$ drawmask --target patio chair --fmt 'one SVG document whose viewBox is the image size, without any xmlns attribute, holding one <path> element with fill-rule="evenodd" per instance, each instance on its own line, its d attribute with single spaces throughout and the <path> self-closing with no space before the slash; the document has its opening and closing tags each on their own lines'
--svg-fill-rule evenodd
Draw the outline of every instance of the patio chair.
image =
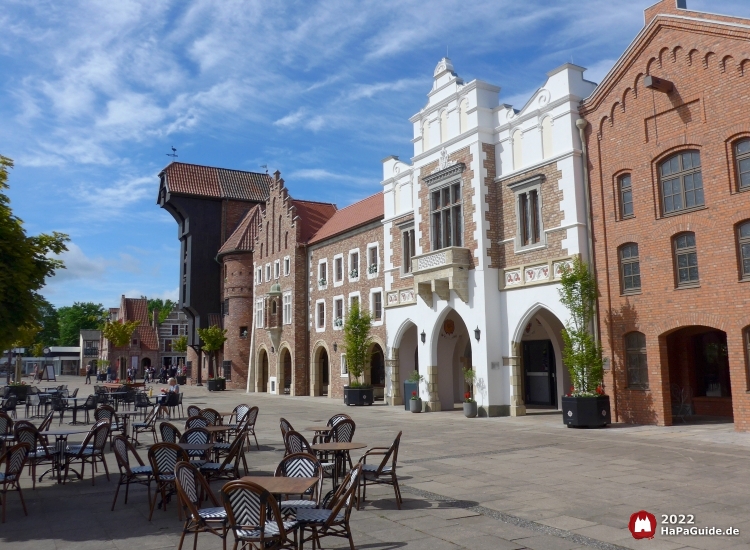
<svg viewBox="0 0 750 550">
<path fill-rule="evenodd" d="M 127 504 L 130 483 L 137 483 L 147 486 L 148 494 L 148 502 L 151 503 L 151 492 L 150 488 L 153 476 L 151 465 L 146 465 L 137 452 L 134 446 L 123 435 L 119 435 L 114 438 L 114 452 L 120 474 L 111 509 L 111 511 L 114 511 L 120 488 L 123 484 L 126 486 L 124 503 Z M 134 456 L 138 464 L 137 466 L 131 466 L 130 459 L 130 453 Z"/>
<path fill-rule="evenodd" d="M 115 409 L 110 405 L 101 405 L 94 411 L 95 422 L 105 420 L 110 422 L 110 450 L 112 447 L 112 440 L 116 433 L 127 435 L 124 431 L 125 426 L 124 423 L 119 422 Z"/>
<path fill-rule="evenodd" d="M 332 431 L 330 433 L 332 441 L 339 442 L 352 442 L 356 426 L 353 420 L 349 419 L 343 419 L 333 425 Z M 349 464 L 350 470 L 353 466 L 349 452 L 345 450 L 344 454 Z"/>
<path fill-rule="evenodd" d="M 157 443 L 148 449 L 148 457 L 156 485 L 156 490 L 151 501 L 150 506 L 149 521 L 151 521 L 156 504 L 157 497 L 161 495 L 162 499 L 160 507 L 166 512 L 167 503 L 170 495 L 174 493 L 175 489 L 175 466 L 180 461 L 189 462 L 189 458 L 185 451 L 176 444 L 168 443 Z M 178 505 L 178 514 L 180 519 L 182 519 L 182 514 L 181 509 Z"/>
<path fill-rule="evenodd" d="M 183 402 L 184 395 L 181 391 L 178 394 L 178 399 L 177 404 L 175 407 L 178 412 L 180 416 L 178 417 L 184 417 L 184 413 Z"/>
<path fill-rule="evenodd" d="M 200 414 L 200 408 L 194 405 L 189 405 L 187 409 L 187 412 L 188 418 L 201 415 Z"/>
<path fill-rule="evenodd" d="M 46 438 L 42 437 L 35 426 L 29 422 L 17 422 L 15 429 L 15 439 L 20 443 L 27 443 L 29 447 L 28 457 L 29 471 L 32 477 L 32 490 L 35 490 L 36 478 L 36 465 L 47 463 L 51 465 L 55 462 L 54 450 L 49 448 Z"/>
<path fill-rule="evenodd" d="M 200 411 L 199 415 L 206 419 L 210 425 L 217 425 L 221 423 L 221 415 L 215 410 L 211 408 L 205 408 Z"/>
<path fill-rule="evenodd" d="M 301 548 L 307 540 L 312 540 L 314 548 L 316 541 L 320 548 L 320 537 L 335 537 L 348 539 L 351 550 L 355 548 L 349 523 L 351 513 L 355 496 L 355 492 L 358 488 L 361 475 L 361 465 L 357 464 L 347 475 L 343 482 L 339 487 L 330 502 L 323 509 L 303 508 L 297 510 L 297 520 L 300 526 L 299 541 Z M 304 533 L 308 528 L 311 532 L 310 538 L 306 539 Z"/>
<path fill-rule="evenodd" d="M 197 546 L 198 533 L 209 532 L 222 538 L 224 548 L 226 548 L 227 524 L 227 513 L 224 507 L 220 505 L 218 501 L 212 492 L 208 483 L 195 465 L 183 462 L 178 462 L 175 467 L 175 481 L 178 497 L 185 513 L 186 519 L 178 548 L 181 550 L 186 533 L 194 533 L 194 547 Z M 201 508 L 201 504 L 208 499 L 214 507 Z"/>
<path fill-rule="evenodd" d="M 351 418 L 348 414 L 340 413 L 331 417 L 327 422 L 327 427 L 333 427 L 342 420 L 347 419 L 351 420 Z M 313 444 L 327 442 L 331 442 L 331 433 L 324 433 L 316 434 L 313 439 Z"/>
<path fill-rule="evenodd" d="M 398 509 L 400 510 L 403 501 L 398 483 L 396 472 L 398 452 L 402 432 L 399 432 L 393 443 L 390 447 L 374 447 L 368 450 L 360 459 L 358 463 L 362 465 L 362 499 L 366 499 L 366 483 L 375 484 L 389 485 L 393 486 Z M 367 458 L 372 456 L 383 456 L 379 465 L 369 464 L 366 463 Z M 358 510 L 362 500 L 358 498 Z"/>
<path fill-rule="evenodd" d="M 282 436 L 282 438 L 285 442 L 286 436 L 286 435 L 289 431 L 293 431 L 294 429 L 290 422 L 285 419 L 284 417 L 280 418 L 280 428 Z"/>
<path fill-rule="evenodd" d="M 159 425 L 159 430 L 162 442 L 173 443 L 177 443 L 180 441 L 181 433 L 175 426 L 168 422 L 161 422 Z"/>
<path fill-rule="evenodd" d="M 236 428 L 238 423 L 241 422 L 244 417 L 248 412 L 250 410 L 250 406 L 245 404 L 241 404 L 236 406 L 233 410 L 231 415 L 229 419 L 228 425 L 232 428 Z"/>
<path fill-rule="evenodd" d="M 291 429 L 285 436 L 285 444 L 286 452 L 285 457 L 293 454 L 304 453 L 315 456 L 315 452 L 312 450 L 310 445 L 303 435 Z M 321 465 L 325 474 L 334 479 L 334 485 L 336 485 L 335 470 L 335 462 L 321 461 Z"/>
<path fill-rule="evenodd" d="M 68 397 L 72 397 L 73 398 L 77 397 L 78 392 L 80 388 L 76 388 L 73 392 L 73 393 L 68 395 Z"/>
<path fill-rule="evenodd" d="M 185 429 L 188 430 L 193 428 L 200 427 L 204 428 L 209 425 L 209 421 L 205 418 L 201 416 L 190 416 L 186 421 L 185 425 Z"/>
<path fill-rule="evenodd" d="M 239 480 L 227 483 L 221 490 L 222 500 L 227 513 L 229 527 L 233 532 L 235 539 L 234 549 L 241 544 L 243 548 L 264 548 L 293 549 L 297 547 L 296 535 L 290 538 L 297 528 L 297 521 L 283 521 L 276 499 L 266 490 L 254 483 Z"/>
<path fill-rule="evenodd" d="M 141 392 L 137 392 L 135 396 L 134 409 L 139 410 L 140 409 L 143 413 L 143 419 L 145 420 L 148 411 L 153 405 L 149 397 L 145 393 Z"/>
<path fill-rule="evenodd" d="M 255 426 L 259 412 L 259 408 L 255 406 L 251 407 L 246 416 L 247 426 L 247 430 L 246 434 L 248 445 L 248 449 L 250 449 L 250 443 L 249 436 L 251 435 L 255 438 L 256 446 L 257 450 L 259 450 L 259 446 L 256 434 L 255 433 Z"/>
<path fill-rule="evenodd" d="M 172 415 L 171 414 L 172 410 L 176 407 L 179 398 L 179 394 L 172 392 L 168 392 L 165 397 L 160 404 L 159 407 L 160 414 L 162 413 L 166 413 L 167 417 L 171 419 Z"/>
<path fill-rule="evenodd" d="M 69 471 L 70 464 L 77 462 L 81 462 L 81 479 L 83 479 L 86 464 L 91 463 L 92 485 L 95 485 L 95 479 L 96 461 L 102 462 L 108 481 L 110 480 L 107 464 L 104 458 L 104 448 L 110 435 L 110 423 L 106 420 L 101 420 L 96 422 L 85 438 L 83 443 L 79 445 L 70 445 L 65 452 L 65 477 L 66 479 Z"/>
<path fill-rule="evenodd" d="M 50 427 L 54 418 L 54 411 L 49 411 L 44 418 L 38 428 L 39 432 L 44 432 L 50 429 Z"/>
<path fill-rule="evenodd" d="M 209 443 L 211 439 L 211 434 L 205 428 L 197 427 L 185 431 L 178 440 L 179 443 L 187 443 L 192 444 L 205 445 Z M 208 462 L 207 451 L 189 450 L 187 451 L 188 457 L 199 459 Z"/>
<path fill-rule="evenodd" d="M 2 500 L 2 523 L 5 523 L 6 515 L 6 506 L 9 491 L 17 491 L 19 495 L 25 515 L 28 516 L 27 508 L 24 501 L 20 483 L 20 476 L 25 465 L 30 448 L 28 443 L 19 443 L 8 448 L 4 454 L 0 456 L 0 464 L 5 463 L 5 471 L 0 473 L 0 500 Z"/>
<path fill-rule="evenodd" d="M 86 416 L 86 423 L 90 423 L 90 411 L 96 410 L 97 406 L 97 400 L 96 396 L 92 394 L 93 395 L 89 395 L 83 403 L 79 405 L 74 405 L 74 411 L 80 411 L 84 411 Z"/>
<path fill-rule="evenodd" d="M 136 394 L 137 394 L 136 390 L 132 388 L 128 388 L 125 395 L 123 397 L 121 402 L 124 407 L 130 410 L 130 407 L 135 405 L 136 398 Z"/>
<path fill-rule="evenodd" d="M 3 403 L 0 407 L 0 411 L 10 415 L 11 413 L 14 420 L 16 417 L 16 409 L 18 401 L 18 397 L 13 393 L 6 398 Z"/>
<path fill-rule="evenodd" d="M 295 516 L 298 509 L 305 508 L 318 508 L 320 504 L 322 491 L 323 477 L 323 470 L 319 460 L 313 455 L 306 453 L 298 453 L 284 457 L 277 467 L 274 476 L 277 477 L 318 477 L 318 482 L 298 499 L 282 500 L 279 504 L 281 512 L 284 517 Z"/>
<path fill-rule="evenodd" d="M 42 401 L 41 400 L 39 388 L 35 386 L 31 386 L 28 390 L 27 395 L 25 402 L 25 418 L 37 417 L 40 413 Z M 29 411 L 31 408 L 33 412 L 34 411 L 32 416 L 29 415 Z"/>
<path fill-rule="evenodd" d="M 222 462 L 208 462 L 200 465 L 200 470 L 209 482 L 216 480 L 233 480 L 239 478 L 239 461 L 244 459 L 244 455 L 241 451 L 244 443 L 241 437 L 237 437 L 231 446 L 227 454 L 224 458 Z M 247 467 L 246 463 L 243 466 L 247 474 Z"/>
<path fill-rule="evenodd" d="M 59 421 L 58 425 L 61 425 L 64 417 L 65 412 L 67 408 L 65 403 L 60 396 L 59 393 L 50 395 L 51 412 L 55 413 L 59 413 Z"/>
<path fill-rule="evenodd" d="M 151 433 L 155 444 L 157 442 L 156 431 L 156 422 L 159 405 L 154 405 L 151 411 L 143 422 L 135 422 L 132 424 L 133 430 L 133 435 L 135 440 L 135 444 L 138 445 L 138 435 L 142 433 Z"/>
<path fill-rule="evenodd" d="M 14 440 L 13 421 L 8 414 L 3 411 L 0 411 L 0 452 L 4 447 L 6 442 Z"/>
</svg>

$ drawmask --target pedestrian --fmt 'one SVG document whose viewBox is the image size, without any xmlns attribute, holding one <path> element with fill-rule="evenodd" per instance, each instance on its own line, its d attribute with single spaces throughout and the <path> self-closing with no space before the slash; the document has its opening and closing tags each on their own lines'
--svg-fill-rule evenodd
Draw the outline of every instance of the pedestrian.
<svg viewBox="0 0 750 550">
<path fill-rule="evenodd" d="M 91 384 L 91 376 L 95 374 L 94 368 L 93 364 L 89 364 L 86 375 L 85 384 Z"/>
<path fill-rule="evenodd" d="M 108 383 L 112 382 L 112 367 L 110 366 L 108 366 L 106 370 L 106 380 Z"/>
</svg>

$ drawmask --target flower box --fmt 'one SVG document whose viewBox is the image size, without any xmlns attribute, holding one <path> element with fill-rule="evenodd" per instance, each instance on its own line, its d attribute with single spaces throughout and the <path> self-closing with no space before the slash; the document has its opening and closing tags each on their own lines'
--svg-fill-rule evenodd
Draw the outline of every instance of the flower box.
<svg viewBox="0 0 750 550">
<path fill-rule="evenodd" d="M 611 416 L 609 395 L 600 395 L 595 397 L 572 397 L 566 396 L 562 397 L 563 421 L 569 428 L 596 427 L 603 427 L 611 423 Z"/>
<path fill-rule="evenodd" d="M 369 266 L 368 271 L 369 274 L 374 274 L 378 272 L 378 268 L 377 264 L 373 264 Z"/>
<path fill-rule="evenodd" d="M 345 385 L 344 390 L 344 401 L 346 406 L 354 405 L 359 406 L 368 405 L 372 405 L 374 398 L 374 389 L 371 387 L 359 387 L 353 388 Z"/>
<path fill-rule="evenodd" d="M 223 391 L 227 388 L 225 387 L 226 383 L 225 379 L 221 378 L 211 379 L 207 380 L 208 391 Z"/>
</svg>

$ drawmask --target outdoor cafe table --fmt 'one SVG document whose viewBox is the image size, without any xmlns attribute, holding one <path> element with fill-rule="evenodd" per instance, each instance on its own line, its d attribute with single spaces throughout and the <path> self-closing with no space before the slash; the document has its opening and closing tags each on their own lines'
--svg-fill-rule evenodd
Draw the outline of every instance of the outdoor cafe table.
<svg viewBox="0 0 750 550">
<path fill-rule="evenodd" d="M 211 435 L 213 440 L 215 440 L 217 434 L 229 431 L 231 427 L 227 425 L 209 425 L 205 428 Z"/>
<path fill-rule="evenodd" d="M 338 472 L 343 471 L 343 459 L 345 459 L 347 452 L 354 450 L 362 449 L 367 447 L 367 445 L 363 443 L 353 442 L 328 442 L 311 445 L 311 449 L 316 452 L 333 452 L 335 457 L 335 468 L 336 476 L 338 476 Z M 334 482 L 334 486 L 337 486 L 337 478 Z"/>
<path fill-rule="evenodd" d="M 274 495 L 289 494 L 295 495 L 303 494 L 318 482 L 318 477 L 283 477 L 261 476 L 244 476 L 240 480 L 255 483 Z"/>
<path fill-rule="evenodd" d="M 208 459 L 209 452 L 213 449 L 214 445 L 213 443 L 204 444 L 188 443 L 178 443 L 177 445 L 187 452 L 194 451 L 199 451 L 203 452 L 205 459 Z"/>
<path fill-rule="evenodd" d="M 87 399 L 84 397 L 69 397 L 64 399 L 69 402 L 73 401 L 73 406 L 72 410 L 73 414 L 73 420 L 67 424 L 73 425 L 84 424 L 84 422 L 77 422 L 77 401 L 80 399 Z"/>
<path fill-rule="evenodd" d="M 328 435 L 333 428 L 334 427 L 326 425 L 320 424 L 319 425 L 306 427 L 305 430 L 309 431 L 313 431 L 314 433 L 313 443 L 320 440 L 322 443 L 322 438 Z"/>
<path fill-rule="evenodd" d="M 65 451 L 67 447 L 67 439 L 69 435 L 75 434 L 88 433 L 89 429 L 81 427 L 72 427 L 68 428 L 62 428 L 52 429 L 40 432 L 40 434 L 48 437 L 55 436 L 55 451 L 53 455 L 54 459 L 52 467 L 39 476 L 39 482 L 47 474 L 51 472 L 57 472 L 58 484 L 63 482 L 61 474 L 64 469 L 65 461 Z M 76 470 L 70 469 L 81 479 L 83 474 L 76 471 Z"/>
</svg>

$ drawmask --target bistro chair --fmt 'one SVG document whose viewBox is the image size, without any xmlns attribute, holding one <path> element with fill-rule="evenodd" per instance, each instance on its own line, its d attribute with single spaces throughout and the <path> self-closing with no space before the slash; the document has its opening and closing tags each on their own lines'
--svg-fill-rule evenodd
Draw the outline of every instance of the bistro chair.
<svg viewBox="0 0 750 550">
<path fill-rule="evenodd" d="M 209 425 L 209 421 L 205 418 L 201 416 L 191 416 L 186 420 L 185 427 L 186 430 L 199 427 L 204 428 Z"/>
<path fill-rule="evenodd" d="M 283 521 L 276 499 L 266 490 L 255 483 L 238 480 L 225 484 L 221 490 L 222 500 L 227 513 L 228 523 L 235 537 L 235 549 L 241 544 L 243 549 L 248 547 L 255 548 L 293 549 L 297 548 L 296 534 L 297 521 Z M 294 533 L 294 538 L 289 537 Z"/>
<path fill-rule="evenodd" d="M 119 422 L 115 409 L 110 405 L 101 405 L 94 411 L 95 422 L 105 420 L 110 422 L 110 448 L 112 448 L 112 439 L 117 431 L 118 433 L 125 435 L 124 428 L 124 424 Z"/>
<path fill-rule="evenodd" d="M 303 435 L 298 432 L 291 430 L 286 434 L 285 441 L 286 456 L 302 453 L 310 454 L 316 456 L 310 445 Z M 335 462 L 325 462 L 321 461 L 321 465 L 323 472 L 334 479 L 334 485 L 336 485 L 335 480 Z"/>
<path fill-rule="evenodd" d="M 178 440 L 179 443 L 195 444 L 200 445 L 205 445 L 209 443 L 212 435 L 204 428 L 198 427 L 196 428 L 192 428 L 184 432 Z M 208 451 L 188 450 L 187 453 L 189 457 L 199 459 L 205 462 L 208 460 Z"/>
<path fill-rule="evenodd" d="M 143 422 L 136 422 L 132 424 L 133 430 L 133 435 L 135 440 L 135 444 L 138 445 L 138 435 L 142 433 L 151 433 L 155 444 L 157 442 L 156 431 L 156 423 L 159 407 L 158 405 L 154 405 L 152 409 Z"/>
<path fill-rule="evenodd" d="M 290 422 L 285 419 L 286 418 L 281 417 L 280 420 L 280 428 L 282 436 L 282 438 L 285 442 L 287 433 L 294 430 L 294 429 Z"/>
<path fill-rule="evenodd" d="M 366 499 L 366 483 L 375 484 L 391 485 L 394 489 L 398 509 L 400 510 L 403 501 L 398 483 L 396 472 L 398 452 L 402 432 L 399 432 L 391 447 L 374 447 L 368 450 L 360 459 L 358 463 L 362 465 L 362 499 Z M 367 458 L 372 456 L 383 456 L 379 465 L 370 464 L 366 464 Z M 358 497 L 358 509 L 361 501 Z"/>
<path fill-rule="evenodd" d="M 232 428 L 236 428 L 239 422 L 241 422 L 244 417 L 248 412 L 250 410 L 250 406 L 245 404 L 241 404 L 236 406 L 233 410 L 231 415 L 229 419 L 228 425 Z"/>
<path fill-rule="evenodd" d="M 38 428 L 38 431 L 46 438 L 43 433 L 44 432 L 50 429 L 52 422 L 54 418 L 54 411 L 49 411 L 44 418 Z"/>
<path fill-rule="evenodd" d="M 152 467 L 145 464 L 130 441 L 123 435 L 119 435 L 114 438 L 114 454 L 116 459 L 120 474 L 111 509 L 112 512 L 114 510 L 121 485 L 126 485 L 124 503 L 127 504 L 130 483 L 135 483 L 146 485 L 148 492 L 148 502 L 151 503 L 151 492 L 150 488 L 153 476 Z M 137 465 L 131 466 L 130 459 L 130 454 L 132 454 L 137 462 Z"/>
<path fill-rule="evenodd" d="M 15 429 L 15 439 L 20 443 L 26 443 L 30 446 L 28 454 L 29 472 L 32 477 L 32 490 L 35 490 L 36 476 L 36 465 L 47 463 L 51 465 L 55 462 L 54 451 L 48 447 L 47 440 L 40 435 L 36 427 L 32 423 L 22 421 L 17 423 Z"/>
<path fill-rule="evenodd" d="M 175 426 L 168 422 L 161 422 L 159 426 L 159 430 L 162 442 L 173 443 L 177 443 L 180 441 L 181 433 Z"/>
<path fill-rule="evenodd" d="M 336 424 L 342 420 L 347 419 L 351 420 L 351 418 L 348 414 L 340 413 L 331 417 L 327 422 L 327 427 L 331 428 L 335 426 Z M 327 442 L 331 442 L 331 432 L 326 433 L 319 433 L 314 436 L 313 440 L 313 444 Z"/>
<path fill-rule="evenodd" d="M 184 462 L 178 462 L 175 467 L 175 483 L 178 496 L 185 513 L 186 519 L 178 548 L 181 550 L 186 533 L 194 533 L 194 547 L 197 546 L 198 533 L 209 532 L 222 538 L 224 548 L 226 548 L 227 524 L 227 513 L 224 507 L 220 505 L 218 501 L 212 492 L 208 483 L 195 465 Z M 201 504 L 206 500 L 210 501 L 213 507 L 201 508 Z"/>
<path fill-rule="evenodd" d="M 148 411 L 153 405 L 147 394 L 140 392 L 135 393 L 134 410 L 141 410 L 143 415 L 143 419 L 145 420 Z"/>
<path fill-rule="evenodd" d="M 12 441 L 14 438 L 13 425 L 13 421 L 7 413 L 3 411 L 0 411 L 0 451 L 2 450 L 7 440 L 8 441 Z"/>
<path fill-rule="evenodd" d="M 321 500 L 323 477 L 323 470 L 320 461 L 313 455 L 306 453 L 299 453 L 285 456 L 277 467 L 274 476 L 277 477 L 318 477 L 318 482 L 298 499 L 286 500 L 282 500 L 279 504 L 283 517 L 295 516 L 298 509 L 303 508 L 318 508 Z"/>
<path fill-rule="evenodd" d="M 12 414 L 13 418 L 16 419 L 16 409 L 18 401 L 18 397 L 13 393 L 6 398 L 3 403 L 0 407 L 0 411 L 1 411 L 7 414 Z"/>
<path fill-rule="evenodd" d="M 250 408 L 245 418 L 247 422 L 246 426 L 247 426 L 246 436 L 249 450 L 251 445 L 249 438 L 250 434 L 255 438 L 256 445 L 257 450 L 259 450 L 259 446 L 256 434 L 255 433 L 255 424 L 256 424 L 259 412 L 259 408 L 256 406 Z"/>
<path fill-rule="evenodd" d="M 28 418 L 35 417 L 39 415 L 41 410 L 42 403 L 38 386 L 30 386 L 28 390 L 25 402 L 25 417 Z M 33 412 L 33 416 L 30 416 L 29 411 L 31 408 Z"/>
<path fill-rule="evenodd" d="M 174 494 L 175 488 L 175 466 L 180 461 L 188 462 L 189 458 L 185 451 L 176 444 L 168 443 L 156 443 L 148 449 L 148 457 L 156 485 L 156 490 L 151 501 L 150 506 L 149 521 L 151 521 L 156 504 L 157 497 L 161 494 L 162 500 L 160 506 L 166 513 L 167 503 L 171 494 Z M 178 510 L 179 518 L 182 519 L 182 512 L 178 505 Z"/>
<path fill-rule="evenodd" d="M 187 412 L 188 418 L 201 415 L 200 414 L 200 408 L 194 405 L 189 405 L 187 409 Z"/>
<path fill-rule="evenodd" d="M 89 395 L 83 403 L 79 405 L 73 405 L 77 415 L 77 411 L 84 411 L 86 416 L 86 423 L 90 423 L 90 411 L 96 410 L 97 406 L 97 400 L 96 396 L 92 394 L 93 395 Z"/>
<path fill-rule="evenodd" d="M 203 417 L 208 421 L 210 425 L 216 425 L 221 424 L 221 415 L 214 409 L 210 408 L 206 408 L 200 410 L 199 416 Z"/>
<path fill-rule="evenodd" d="M 231 445 L 230 449 L 222 462 L 208 462 L 200 465 L 200 470 L 206 477 L 207 481 L 222 480 L 233 480 L 239 478 L 239 463 L 242 459 L 245 472 L 247 475 L 247 465 L 244 458 L 244 454 L 241 452 L 244 442 L 241 437 L 238 436 Z"/>
<path fill-rule="evenodd" d="M 106 420 L 101 420 L 96 422 L 81 445 L 70 445 L 65 452 L 65 478 L 67 478 L 71 462 L 81 462 L 81 479 L 83 479 L 86 464 L 91 463 L 92 485 L 95 485 L 95 479 L 96 461 L 102 462 L 108 481 L 110 480 L 107 464 L 104 458 L 104 448 L 110 435 L 110 423 Z"/>
<path fill-rule="evenodd" d="M 178 412 L 180 416 L 180 417 L 184 417 L 183 399 L 184 395 L 181 391 L 178 394 L 177 406 L 176 404 L 175 408 Z"/>
<path fill-rule="evenodd" d="M 25 515 L 28 516 L 27 508 L 24 501 L 20 483 L 20 477 L 26 462 L 30 448 L 28 443 L 19 443 L 9 448 L 3 455 L 0 455 L 0 464 L 5 463 L 5 471 L 0 473 L 0 500 L 2 500 L 2 523 L 5 523 L 7 498 L 9 491 L 17 491 L 19 495 Z"/>
<path fill-rule="evenodd" d="M 333 425 L 331 432 L 331 439 L 336 442 L 352 442 L 356 426 L 353 420 L 349 419 L 343 419 Z M 349 451 L 345 451 L 344 454 L 349 464 L 350 470 L 353 466 Z"/>
</svg>

